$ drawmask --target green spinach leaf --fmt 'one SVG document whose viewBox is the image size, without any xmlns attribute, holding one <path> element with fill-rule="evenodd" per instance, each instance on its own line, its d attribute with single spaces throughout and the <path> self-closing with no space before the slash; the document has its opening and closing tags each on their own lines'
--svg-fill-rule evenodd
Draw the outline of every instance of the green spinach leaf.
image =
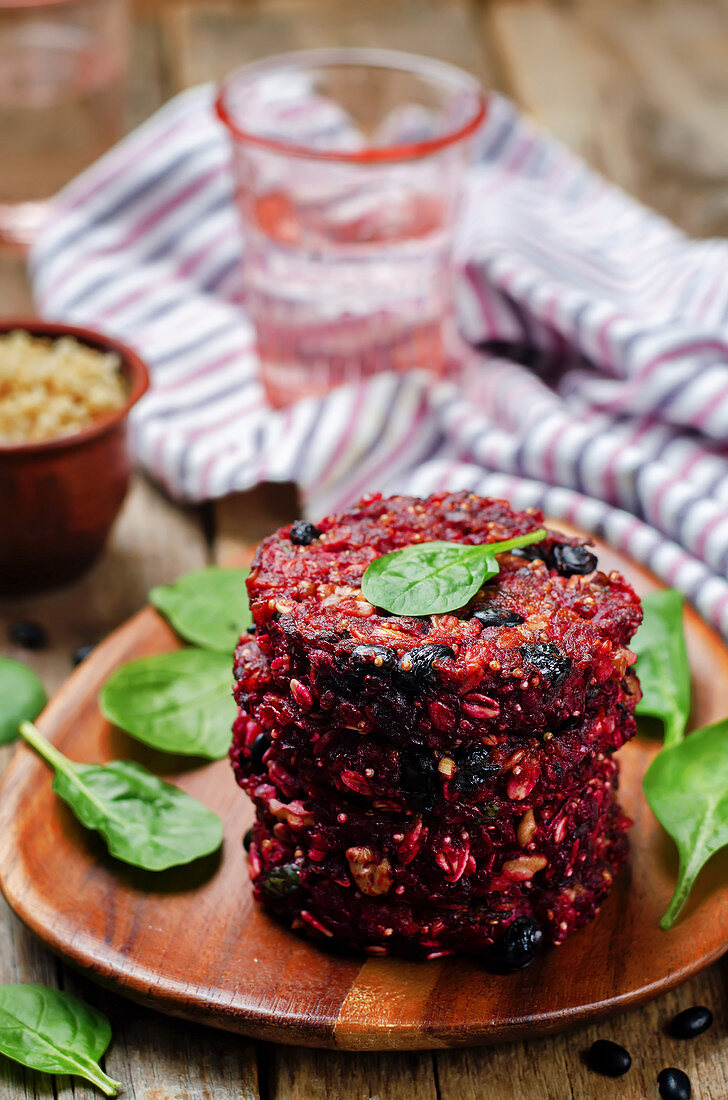
<svg viewBox="0 0 728 1100">
<path fill-rule="evenodd" d="M 170 585 L 154 587 L 150 592 L 150 600 L 184 639 L 203 648 L 232 654 L 241 632 L 249 623 L 250 613 L 245 580 L 250 570 L 238 568 L 225 568 L 213 566 L 186 574 Z"/>
<path fill-rule="evenodd" d="M 362 579 L 362 589 L 369 602 L 396 615 L 417 616 L 440 614 L 460 608 L 472 598 L 485 581 L 499 572 L 498 554 L 542 541 L 547 535 L 544 529 L 539 530 L 501 542 L 471 546 L 466 544 L 437 541 L 412 545 L 377 558 L 367 568 Z"/>
<path fill-rule="evenodd" d="M 164 751 L 217 759 L 225 756 L 231 740 L 230 728 L 237 712 L 232 693 L 231 656 L 227 653 L 188 648 L 131 661 L 117 669 L 107 681 L 100 694 L 100 706 L 105 717 L 136 738 L 153 747 Z"/>
<path fill-rule="evenodd" d="M 47 698 L 42 682 L 33 670 L 21 662 L 5 657 L 0 657 L 0 744 L 11 742 L 18 736 L 20 723 L 25 720 L 34 720 L 46 704 Z"/>
<path fill-rule="evenodd" d="M 648 595 L 642 599 L 644 614 L 643 621 L 631 643 L 631 647 L 638 656 L 636 668 L 642 690 L 642 698 L 636 707 L 636 713 L 661 719 L 665 729 L 664 743 L 666 748 L 683 740 L 689 717 L 691 701 L 690 671 L 683 628 L 683 596 L 675 590 L 665 589 Z"/>
<path fill-rule="evenodd" d="M 97 1063 L 105 1052 L 111 1039 L 111 1030 L 108 1019 L 95 1008 L 64 992 L 40 985 L 16 985 L 0 985 L 0 1052 L 24 1066 L 47 1073 L 71 1074 L 87 1079 L 109 1096 L 115 1096 L 122 1085 L 103 1072 Z"/>
<path fill-rule="evenodd" d="M 147 870 L 158 871 L 186 863 L 216 851 L 222 843 L 223 831 L 221 818 L 180 789 L 166 783 L 135 762 L 115 761 L 105 765 L 87 765 L 70 762 L 31 723 L 25 722 L 21 726 L 22 737 L 55 769 L 53 789 L 69 806 L 83 825 L 101 833 L 113 857 Z"/>
<path fill-rule="evenodd" d="M 684 905 L 700 870 L 714 853 L 728 844 L 728 718 L 717 723 L 694 732 L 678 743 L 663 749 L 652 762 L 644 777 L 643 788 L 652 811 L 677 845 L 680 859 L 677 885 L 672 900 L 660 923 L 664 930 L 673 925 Z"/>
</svg>

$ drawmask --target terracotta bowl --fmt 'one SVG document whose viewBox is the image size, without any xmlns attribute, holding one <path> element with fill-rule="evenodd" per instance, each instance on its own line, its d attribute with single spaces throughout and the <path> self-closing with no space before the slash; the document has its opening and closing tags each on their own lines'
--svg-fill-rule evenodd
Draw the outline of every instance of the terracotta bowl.
<svg viewBox="0 0 728 1100">
<path fill-rule="evenodd" d="M 39 442 L 0 445 L 0 594 L 11 595 L 37 591 L 68 582 L 82 574 L 98 557 L 127 492 L 131 469 L 127 445 L 128 412 L 150 386 L 147 368 L 139 357 L 123 344 L 91 330 L 30 319 L 0 320 L 0 336 L 19 328 L 37 336 L 52 338 L 67 335 L 90 347 L 119 355 L 129 392 L 125 404 L 75 433 Z"/>
</svg>

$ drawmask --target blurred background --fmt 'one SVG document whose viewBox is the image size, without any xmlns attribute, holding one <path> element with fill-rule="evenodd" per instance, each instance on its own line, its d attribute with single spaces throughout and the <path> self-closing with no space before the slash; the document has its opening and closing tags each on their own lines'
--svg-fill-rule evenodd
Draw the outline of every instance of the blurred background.
<svg viewBox="0 0 728 1100">
<path fill-rule="evenodd" d="M 126 0 L 56 0 L 43 6 L 23 0 L 0 3 L 0 55 L 5 75 L 0 88 L 0 132 L 14 139 L 13 126 L 33 128 L 45 110 L 46 125 L 65 137 L 65 164 L 46 158 L 42 168 L 33 156 L 14 157 L 12 193 L 32 199 L 82 164 L 184 87 L 219 78 L 248 61 L 286 50 L 338 44 L 390 47 L 446 59 L 477 75 L 485 86 L 505 92 L 599 170 L 696 236 L 726 235 L 728 217 L 728 0 L 489 0 L 203 0 L 138 0 L 125 10 Z M 39 23 L 52 22 L 55 47 L 93 21 L 96 43 L 76 79 L 101 90 L 103 103 L 88 104 L 68 113 L 47 105 L 53 90 L 41 91 L 35 106 L 24 91 L 21 115 L 11 109 L 19 87 L 37 87 L 49 78 L 50 64 L 42 55 L 29 67 L 30 54 L 38 54 Z M 21 258 L 6 255 L 0 260 L 0 290 L 5 315 L 29 306 Z M 19 10 L 27 21 L 32 7 L 34 25 L 17 30 Z M 13 35 L 2 53 L 2 35 Z M 15 56 L 14 77 L 8 57 Z"/>
</svg>

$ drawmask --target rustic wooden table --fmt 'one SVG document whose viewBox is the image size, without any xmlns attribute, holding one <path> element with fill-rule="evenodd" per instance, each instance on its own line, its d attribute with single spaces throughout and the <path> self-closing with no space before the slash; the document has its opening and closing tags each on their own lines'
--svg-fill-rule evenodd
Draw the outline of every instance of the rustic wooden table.
<svg viewBox="0 0 728 1100">
<path fill-rule="evenodd" d="M 129 106 L 130 125 L 138 122 L 178 89 L 219 76 L 248 59 L 296 47 L 330 44 L 384 45 L 442 57 L 477 73 L 486 85 L 504 90 L 604 173 L 696 235 L 728 234 L 728 0 L 419 0 L 137 0 Z M 638 1100 L 657 1096 L 656 1073 L 665 1065 L 679 1065 L 690 1074 L 696 1099 L 725 1100 L 728 1095 L 728 957 L 684 986 L 643 1009 L 560 1037 L 463 1052 L 352 1055 L 258 1044 L 156 1015 L 104 992 L 54 959 L 3 906 L 0 915 L 0 982 L 36 981 L 72 989 L 106 1010 L 115 1033 L 105 1066 L 135 1100 L 314 1100 L 318 1098 L 397 1100 L 554 1100 L 617 1097 Z M 200 511 L 179 508 L 141 478 L 137 479 L 102 560 L 82 582 L 49 596 L 0 603 L 0 641 L 5 651 L 35 665 L 51 692 L 70 673 L 72 649 L 99 639 L 144 604 L 149 587 L 209 561 L 233 562 L 241 549 L 296 513 L 291 488 L 255 490 Z M 0 1100 L 23 1097 L 89 1100 L 95 1093 L 75 1079 L 42 1077 L 0 1059 Z M 582 1055 L 597 1035 L 623 1042 L 634 1055 L 633 1071 L 618 1083 L 588 1073 Z M 664 1025 L 679 1007 L 707 1003 L 716 1015 L 716 1027 L 693 1044 L 681 1044 L 665 1036 Z M 0 312 L 5 316 L 29 310 L 31 299 L 21 260 L 0 254 Z M 50 645 L 37 653 L 20 652 L 7 644 L 7 626 L 23 617 L 41 621 L 49 631 Z M 13 749 L 0 749 L 3 768 Z"/>
</svg>

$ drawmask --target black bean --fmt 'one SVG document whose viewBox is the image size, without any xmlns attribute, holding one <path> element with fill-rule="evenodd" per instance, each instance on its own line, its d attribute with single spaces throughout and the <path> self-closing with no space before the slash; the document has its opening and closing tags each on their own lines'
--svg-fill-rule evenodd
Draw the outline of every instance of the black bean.
<svg viewBox="0 0 728 1100">
<path fill-rule="evenodd" d="M 594 1071 L 602 1075 L 616 1078 L 627 1073 L 631 1066 L 632 1060 L 630 1055 L 626 1049 L 620 1045 L 609 1040 L 597 1040 L 592 1045 L 588 1053 L 587 1060 L 589 1067 Z"/>
<path fill-rule="evenodd" d="M 39 623 L 34 621 L 18 621 L 10 627 L 9 632 L 10 641 L 14 644 L 26 649 L 33 650 L 40 649 L 46 646 L 48 642 L 47 630 Z"/>
<path fill-rule="evenodd" d="M 274 620 L 277 621 L 279 630 L 289 637 L 296 637 L 298 632 L 293 616 L 289 614 L 281 614 L 278 611 L 274 612 Z"/>
<path fill-rule="evenodd" d="M 478 621 L 483 628 L 491 627 L 520 625 L 525 621 L 523 616 L 515 612 L 498 608 L 491 604 L 477 607 L 474 611 L 472 617 Z"/>
<path fill-rule="evenodd" d="M 691 1086 L 689 1078 L 682 1070 L 670 1067 L 662 1070 L 658 1075 L 659 1094 L 662 1100 L 690 1100 L 691 1094 Z"/>
<path fill-rule="evenodd" d="M 365 677 L 372 675 L 382 676 L 397 671 L 397 652 L 385 646 L 369 644 L 362 644 L 354 647 L 350 654 L 338 654 L 333 671 L 332 684 L 336 690 L 344 690 L 350 693 L 359 693 L 364 685 Z"/>
<path fill-rule="evenodd" d="M 506 973 L 524 968 L 532 962 L 538 953 L 542 940 L 542 932 L 536 921 L 532 917 L 517 917 L 508 928 L 503 936 L 494 946 L 492 954 L 492 960 L 496 969 Z"/>
<path fill-rule="evenodd" d="M 596 569 L 598 562 L 596 555 L 583 546 L 579 545 L 575 546 L 567 544 L 558 544 L 553 547 L 552 556 L 556 570 L 564 576 L 589 574 Z"/>
<path fill-rule="evenodd" d="M 293 544 L 307 546 L 320 537 L 321 531 L 308 521 L 297 520 L 292 524 L 290 532 L 290 539 Z"/>
<path fill-rule="evenodd" d="M 365 672 L 384 672 L 393 671 L 397 665 L 397 656 L 396 651 L 386 646 L 361 644 L 352 649 L 351 662 L 355 667 L 360 666 Z"/>
<path fill-rule="evenodd" d="M 253 835 L 253 828 L 251 827 L 244 834 L 242 843 L 244 848 L 246 852 L 249 852 L 251 847 Z"/>
<path fill-rule="evenodd" d="M 541 544 L 534 544 L 529 546 L 514 548 L 508 552 L 512 555 L 529 561 L 538 560 L 545 560 L 546 556 L 544 550 L 539 548 Z"/>
<path fill-rule="evenodd" d="M 409 651 L 402 657 L 399 663 L 399 668 L 404 678 L 406 683 L 423 683 L 433 678 L 436 673 L 434 666 L 435 662 L 455 657 L 454 651 L 448 646 L 441 644 L 425 644 Z"/>
<path fill-rule="evenodd" d="M 267 735 L 262 732 L 256 736 L 249 749 L 249 758 L 252 768 L 257 772 L 263 769 L 263 757 L 270 745 L 270 741 Z"/>
<path fill-rule="evenodd" d="M 456 759 L 457 770 L 452 784 L 457 793 L 467 795 L 474 793 L 487 779 L 500 773 L 500 767 L 491 760 L 491 755 L 488 749 L 482 745 L 475 745 Z"/>
<path fill-rule="evenodd" d="M 713 1013 L 705 1006 L 695 1006 L 679 1012 L 672 1021 L 669 1028 L 670 1034 L 674 1037 L 680 1039 L 693 1039 L 711 1027 L 713 1020 Z"/>
<path fill-rule="evenodd" d="M 292 863 L 281 865 L 270 870 L 261 883 L 262 890 L 270 899 L 284 899 L 292 896 L 301 888 L 300 875 L 297 867 Z"/>
<path fill-rule="evenodd" d="M 553 642 L 538 643 L 522 646 L 520 650 L 523 659 L 533 665 L 536 669 L 550 684 L 552 688 L 559 687 L 567 677 L 572 665 L 571 659 L 560 651 Z"/>
<path fill-rule="evenodd" d="M 436 763 L 433 755 L 421 750 L 415 750 L 402 757 L 400 768 L 400 785 L 408 806 L 413 809 L 430 811 L 433 807 L 437 797 L 438 788 L 437 771 Z"/>
<path fill-rule="evenodd" d="M 72 666 L 76 667 L 89 656 L 95 647 L 93 644 L 88 644 L 78 647 L 71 655 Z"/>
</svg>

